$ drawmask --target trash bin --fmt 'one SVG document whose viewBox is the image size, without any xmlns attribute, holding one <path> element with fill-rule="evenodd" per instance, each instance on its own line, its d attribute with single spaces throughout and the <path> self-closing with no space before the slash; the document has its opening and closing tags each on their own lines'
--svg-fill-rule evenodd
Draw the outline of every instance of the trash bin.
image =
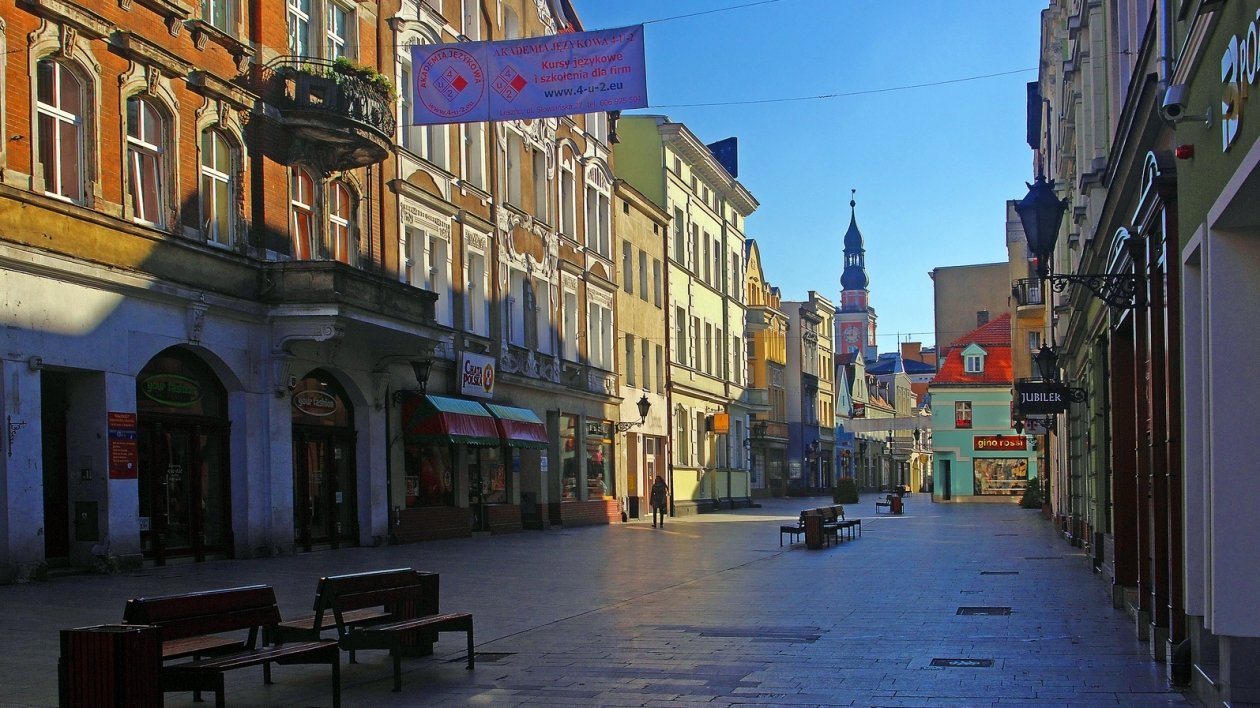
<svg viewBox="0 0 1260 708">
<path fill-rule="evenodd" d="M 823 546 L 823 521 L 820 514 L 815 513 L 805 515 L 804 520 L 805 523 L 804 530 L 805 541 L 807 549 L 821 549 Z"/>
<path fill-rule="evenodd" d="M 59 660 L 59 705 L 68 707 L 91 706 L 126 708 L 160 707 L 164 704 L 158 677 L 162 661 L 159 629 L 153 626 L 116 624 L 61 630 L 61 654 Z"/>
<path fill-rule="evenodd" d="M 890 512 L 894 514 L 901 514 L 903 510 L 903 500 L 901 496 L 897 495 L 889 495 L 888 500 L 890 504 Z"/>
</svg>

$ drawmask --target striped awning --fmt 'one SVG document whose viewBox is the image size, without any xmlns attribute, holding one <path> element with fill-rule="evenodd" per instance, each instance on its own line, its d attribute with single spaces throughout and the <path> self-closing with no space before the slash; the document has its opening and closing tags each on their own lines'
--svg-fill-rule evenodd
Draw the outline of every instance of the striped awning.
<svg viewBox="0 0 1260 708">
<path fill-rule="evenodd" d="M 494 419 L 482 404 L 476 401 L 421 394 L 405 394 L 402 404 L 403 433 L 406 441 L 414 443 L 441 442 L 479 446 L 496 446 L 501 444 L 499 430 Z"/>
<path fill-rule="evenodd" d="M 532 410 L 490 403 L 485 403 L 485 407 L 493 416 L 498 427 L 499 434 L 505 444 L 512 447 L 524 448 L 545 449 L 549 443 L 545 424 Z"/>
</svg>

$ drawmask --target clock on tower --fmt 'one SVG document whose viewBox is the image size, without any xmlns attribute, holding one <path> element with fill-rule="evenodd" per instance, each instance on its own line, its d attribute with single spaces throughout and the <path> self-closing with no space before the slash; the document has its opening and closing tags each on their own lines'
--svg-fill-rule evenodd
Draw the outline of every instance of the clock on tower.
<svg viewBox="0 0 1260 708">
<path fill-rule="evenodd" d="M 860 326 L 851 326 L 846 328 L 843 334 L 843 338 L 845 343 L 850 346 L 856 346 L 859 344 L 861 337 L 861 330 Z"/>
</svg>

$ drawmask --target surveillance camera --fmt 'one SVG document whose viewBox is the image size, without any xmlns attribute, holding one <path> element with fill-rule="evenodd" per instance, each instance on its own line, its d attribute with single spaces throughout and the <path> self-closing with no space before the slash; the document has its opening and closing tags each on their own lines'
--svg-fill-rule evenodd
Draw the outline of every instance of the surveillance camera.
<svg viewBox="0 0 1260 708">
<path fill-rule="evenodd" d="M 1165 119 L 1175 122 L 1182 118 L 1186 112 L 1187 88 L 1185 84 L 1174 84 L 1167 87 L 1161 107 L 1161 113 Z"/>
</svg>

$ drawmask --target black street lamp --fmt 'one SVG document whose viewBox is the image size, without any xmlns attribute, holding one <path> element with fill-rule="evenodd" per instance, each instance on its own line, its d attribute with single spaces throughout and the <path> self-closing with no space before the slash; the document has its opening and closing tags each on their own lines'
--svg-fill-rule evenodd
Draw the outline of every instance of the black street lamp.
<svg viewBox="0 0 1260 708">
<path fill-rule="evenodd" d="M 644 394 L 637 403 L 637 409 L 640 415 L 640 420 L 633 422 L 616 422 L 616 428 L 617 432 L 626 432 L 632 428 L 644 424 L 651 407 L 651 403 Z"/>
<path fill-rule="evenodd" d="M 1043 381 L 1057 381 L 1059 377 L 1058 362 L 1058 356 L 1054 349 L 1044 343 L 1034 357 L 1034 362 Z"/>
<path fill-rule="evenodd" d="M 1077 274 L 1061 275 L 1052 273 L 1050 265 L 1063 216 L 1068 204 L 1066 199 L 1059 199 L 1055 193 L 1053 180 L 1048 182 L 1039 174 L 1025 197 L 1014 205 L 1020 217 L 1030 251 L 1037 260 L 1037 274 L 1040 279 L 1048 281 L 1055 292 L 1063 292 L 1069 284 L 1081 284 L 1094 295 L 1112 307 L 1129 310 L 1134 307 L 1142 277 L 1135 273 Z M 1132 250 L 1139 247 L 1136 238 L 1128 237 L 1125 245 Z"/>
</svg>

